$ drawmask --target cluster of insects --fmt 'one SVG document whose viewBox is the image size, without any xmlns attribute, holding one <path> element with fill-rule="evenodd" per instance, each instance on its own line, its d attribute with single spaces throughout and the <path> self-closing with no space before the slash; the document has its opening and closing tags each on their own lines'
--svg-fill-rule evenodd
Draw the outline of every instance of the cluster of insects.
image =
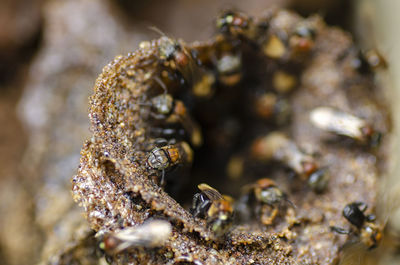
<svg viewBox="0 0 400 265">
<path fill-rule="evenodd" d="M 310 22 L 303 21 L 283 33 L 269 26 L 268 19 L 255 22 L 249 17 L 241 13 L 229 11 L 223 13 L 216 21 L 218 34 L 211 44 L 190 46 L 163 35 L 159 42 L 159 62 L 167 69 L 152 81 L 159 89 L 141 105 L 147 109 L 150 123 L 147 133 L 152 140 L 145 151 L 147 155 L 146 165 L 157 177 L 157 185 L 169 191 L 172 178 L 187 179 L 191 168 L 195 171 L 199 164 L 205 168 L 214 169 L 218 164 L 230 169 L 227 177 L 249 179 L 249 183 L 243 186 L 237 201 L 205 183 L 198 185 L 199 193 L 194 194 L 190 212 L 194 218 L 204 219 L 206 224 L 218 239 L 227 236 L 238 215 L 243 220 L 254 220 L 266 227 L 274 225 L 285 216 L 296 212 L 296 202 L 290 201 L 290 193 L 279 187 L 278 182 L 268 175 L 259 175 L 260 169 L 252 173 L 252 168 L 262 169 L 267 174 L 271 163 L 291 172 L 304 184 L 304 190 L 322 194 L 329 186 L 329 165 L 322 165 L 320 156 L 304 149 L 283 130 L 279 130 L 289 123 L 291 111 L 289 98 L 299 81 L 298 70 L 307 56 L 312 53 L 319 30 Z M 361 145 L 377 146 L 382 136 L 367 119 L 327 106 L 322 106 L 311 110 L 308 121 L 316 128 L 341 137 L 346 137 Z M 132 246 L 155 246 L 166 240 L 172 232 L 166 221 L 154 221 L 130 230 L 118 231 L 104 237 L 103 248 L 110 253 L 116 253 Z M 369 248 L 375 247 L 380 240 L 381 230 L 373 215 L 365 215 L 366 203 L 356 202 L 344 206 L 343 215 L 354 227 L 348 230 L 333 226 L 331 230 L 341 234 L 354 234 Z M 277 65 L 284 63 L 290 64 L 289 69 L 271 70 L 266 67 L 262 71 L 271 81 L 266 84 L 261 81 L 251 83 L 247 89 L 241 89 L 244 83 L 253 77 L 252 66 L 257 67 L 266 62 Z M 383 64 L 383 58 L 370 53 L 370 68 L 378 67 Z M 215 170 L 216 174 L 206 177 L 212 179 L 225 170 Z M 202 158 L 195 157 L 199 153 L 206 153 Z M 173 82 L 185 89 L 177 89 Z M 258 124 L 249 130 L 250 124 Z M 249 62 L 258 57 L 262 59 Z M 196 163 L 196 159 L 203 161 Z M 180 168 L 190 169 L 185 171 Z"/>
</svg>

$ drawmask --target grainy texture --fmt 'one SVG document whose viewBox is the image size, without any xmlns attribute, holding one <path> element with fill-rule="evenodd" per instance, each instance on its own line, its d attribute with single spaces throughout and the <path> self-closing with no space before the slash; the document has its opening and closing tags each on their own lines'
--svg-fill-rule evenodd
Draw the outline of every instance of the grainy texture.
<svg viewBox="0 0 400 265">
<path fill-rule="evenodd" d="M 348 236 L 339 236 L 329 230 L 331 225 L 349 227 L 341 213 L 344 206 L 351 201 L 365 201 L 372 210 L 375 204 L 380 150 L 371 150 L 346 139 L 337 138 L 312 127 L 308 119 L 309 111 L 318 106 L 327 105 L 344 110 L 365 118 L 373 124 L 376 129 L 384 133 L 389 131 L 387 114 L 377 103 L 380 99 L 370 76 L 362 75 L 351 65 L 358 55 L 349 35 L 338 29 L 327 27 L 317 16 L 306 20 L 315 28 L 316 38 L 312 53 L 305 58 L 285 56 L 278 60 L 265 59 L 264 63 L 269 74 L 277 69 L 294 67 L 299 78 L 299 85 L 288 98 L 293 111 L 290 125 L 281 127 L 299 146 L 318 154 L 316 159 L 324 166 L 329 166 L 330 181 L 327 190 L 319 195 L 310 190 L 300 178 L 294 178 L 286 174 L 277 181 L 283 186 L 296 206 L 275 225 L 266 227 L 255 221 L 235 225 L 224 241 L 216 238 L 201 219 L 195 219 L 178 203 L 156 183 L 154 176 L 160 177 L 160 172 L 147 165 L 147 154 L 155 145 L 150 136 L 151 122 L 151 109 L 146 103 L 153 96 L 163 92 L 161 83 L 165 83 L 169 92 L 175 96 L 183 95 L 186 89 L 181 82 L 186 72 L 164 58 L 160 50 L 165 45 L 164 38 L 144 44 L 135 52 L 126 56 L 119 56 L 107 65 L 96 81 L 93 95 L 90 101 L 90 113 L 92 137 L 86 142 L 82 150 L 78 174 L 73 179 L 73 197 L 84 209 L 91 228 L 101 233 L 139 224 L 151 217 L 167 218 L 174 225 L 173 234 L 164 247 L 153 250 L 138 248 L 108 258 L 117 264 L 131 262 L 156 264 L 188 261 L 209 264 L 239 264 L 250 263 L 273 264 L 333 264 L 338 260 L 340 247 L 346 242 Z M 289 35 L 303 19 L 289 12 L 277 10 L 271 13 L 267 35 L 274 34 L 281 36 Z M 207 53 L 207 49 L 213 49 L 214 41 L 204 44 L 186 45 L 187 49 Z M 239 184 L 225 179 L 232 185 L 225 190 L 238 188 Z M 263 133 L 267 133 L 276 127 L 268 127 Z M 252 86 L 244 81 L 242 87 Z"/>
</svg>

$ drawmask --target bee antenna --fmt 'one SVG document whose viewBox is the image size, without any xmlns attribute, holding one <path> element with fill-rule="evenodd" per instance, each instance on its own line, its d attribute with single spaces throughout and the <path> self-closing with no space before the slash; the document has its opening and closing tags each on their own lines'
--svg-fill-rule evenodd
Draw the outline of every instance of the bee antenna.
<svg viewBox="0 0 400 265">
<path fill-rule="evenodd" d="M 165 169 L 162 169 L 162 175 L 160 183 L 160 186 L 163 186 L 164 185 L 165 177 Z"/>
<path fill-rule="evenodd" d="M 166 36 L 166 34 L 161 30 L 155 26 L 149 26 L 148 28 L 153 31 L 157 33 L 161 36 Z"/>
<path fill-rule="evenodd" d="M 158 76 L 154 76 L 153 79 L 161 86 L 164 91 L 164 94 L 167 94 L 167 88 L 165 84 Z"/>
</svg>

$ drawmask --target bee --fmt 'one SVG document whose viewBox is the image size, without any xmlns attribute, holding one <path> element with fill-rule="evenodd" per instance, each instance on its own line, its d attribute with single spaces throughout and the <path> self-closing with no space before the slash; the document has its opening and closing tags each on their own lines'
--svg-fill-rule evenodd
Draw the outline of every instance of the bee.
<svg viewBox="0 0 400 265">
<path fill-rule="evenodd" d="M 251 204 L 255 198 L 256 204 L 255 211 L 257 215 L 261 215 L 261 222 L 265 225 L 272 225 L 279 213 L 282 213 L 285 206 L 284 202 L 287 202 L 294 207 L 293 203 L 287 198 L 287 194 L 282 191 L 272 179 L 267 178 L 263 178 L 258 180 L 252 185 L 245 186 L 244 191 L 245 189 L 247 198 L 244 200 Z"/>
<path fill-rule="evenodd" d="M 243 36 L 249 39 L 254 39 L 257 33 L 257 28 L 253 22 L 251 18 L 242 13 L 233 11 L 224 11 L 219 17 L 216 21 L 216 26 L 219 31 L 224 34 L 227 34 L 234 37 Z"/>
<path fill-rule="evenodd" d="M 212 88 L 215 82 L 215 78 L 213 74 L 206 70 L 202 67 L 199 67 L 201 64 L 196 55 L 196 50 L 185 47 L 184 43 L 168 37 L 160 31 L 156 29 L 162 36 L 159 40 L 159 55 L 161 60 L 167 61 L 172 69 L 177 69 L 184 79 L 192 88 L 192 92 L 197 92 L 201 90 L 200 94 L 206 91 L 212 92 Z"/>
<path fill-rule="evenodd" d="M 233 220 L 233 214 L 234 214 L 232 205 L 233 199 L 226 195 L 222 195 L 215 189 L 206 184 L 203 183 L 198 185 L 198 187 L 201 192 L 194 195 L 193 200 L 192 207 L 190 211 L 193 216 L 205 219 L 209 228 L 215 235 L 219 237 L 225 235 L 229 230 L 232 224 Z"/>
<path fill-rule="evenodd" d="M 375 223 L 376 219 L 375 215 L 371 214 L 367 215 L 364 213 L 368 206 L 363 202 L 353 202 L 346 205 L 343 210 L 342 215 L 356 228 L 356 232 L 351 229 L 347 230 L 336 226 L 331 226 L 331 230 L 340 234 L 349 234 L 356 233 L 359 237 L 361 242 L 370 249 L 377 247 L 382 237 L 382 228 Z"/>
<path fill-rule="evenodd" d="M 308 183 L 315 191 L 320 192 L 326 188 L 328 180 L 328 176 L 326 168 L 320 168 L 314 158 L 310 155 L 305 153 L 298 147 L 296 143 L 287 138 L 283 133 L 278 132 L 274 132 L 263 137 L 256 139 L 251 146 L 251 155 L 257 160 L 264 161 L 266 162 L 272 159 L 282 162 L 303 178 L 308 180 Z"/>
<path fill-rule="evenodd" d="M 190 54 L 183 45 L 176 40 L 171 38 L 167 37 L 164 33 L 160 32 L 161 35 L 164 35 L 159 39 L 159 43 L 158 47 L 159 47 L 160 58 L 168 61 L 172 61 L 171 60 L 175 62 L 178 69 L 183 69 L 189 65 L 193 59 L 192 58 Z"/>
<path fill-rule="evenodd" d="M 309 53 L 313 48 L 316 34 L 315 30 L 311 27 L 309 25 L 301 24 L 296 27 L 292 35 L 289 40 L 289 46 L 291 47 L 293 56 L 297 56 Z"/>
<path fill-rule="evenodd" d="M 372 146 L 375 146 L 379 144 L 381 136 L 381 133 L 375 131 L 373 127 L 366 121 L 360 118 L 345 112 L 341 111 L 328 107 L 319 107 L 311 111 L 310 115 L 310 119 L 313 124 L 320 129 L 335 133 L 341 135 L 349 137 L 363 143 L 368 143 Z"/>
<path fill-rule="evenodd" d="M 178 142 L 180 143 L 167 145 L 160 147 L 156 147 L 151 150 L 148 155 L 147 163 L 151 168 L 162 171 L 161 185 L 164 185 L 165 170 L 169 169 L 179 164 L 187 165 L 192 163 L 193 159 L 193 152 L 190 146 L 185 142 Z"/>
<path fill-rule="evenodd" d="M 171 94 L 166 93 L 153 97 L 150 101 L 154 112 L 152 115 L 153 118 L 160 120 L 167 124 L 181 124 L 186 133 L 188 133 L 190 140 L 193 146 L 197 147 L 201 145 L 203 141 L 201 130 L 199 125 L 193 120 L 183 102 L 179 100 L 174 99 Z"/>
<path fill-rule="evenodd" d="M 168 221 L 162 220 L 149 220 L 140 225 L 133 227 L 126 228 L 118 231 L 112 232 L 105 234 L 101 243 L 100 244 L 100 248 L 104 250 L 108 254 L 112 255 L 120 253 L 127 249 L 137 247 L 144 247 L 151 248 L 163 246 L 168 239 L 172 233 L 172 225 Z"/>
</svg>

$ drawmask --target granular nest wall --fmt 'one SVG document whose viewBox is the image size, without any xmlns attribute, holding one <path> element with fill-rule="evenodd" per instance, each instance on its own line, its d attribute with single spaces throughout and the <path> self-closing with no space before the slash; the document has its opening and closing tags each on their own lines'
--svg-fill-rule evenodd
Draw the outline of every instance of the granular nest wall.
<svg viewBox="0 0 400 265">
<path fill-rule="evenodd" d="M 133 247 L 115 253 L 104 247 L 106 260 L 111 264 L 141 263 L 150 264 L 335 264 L 344 245 L 351 243 L 374 247 L 380 236 L 380 221 L 368 220 L 376 233 L 365 236 L 366 220 L 358 227 L 352 226 L 341 213 L 351 202 L 363 202 L 369 207 L 360 211 L 370 214 L 374 212 L 378 177 L 384 165 L 383 155 L 389 130 L 388 114 L 380 102 L 384 102 L 373 80 L 374 65 L 354 45 L 350 36 L 338 28 L 328 27 L 317 15 L 306 19 L 286 10 L 271 9 L 265 12 L 265 16 L 255 19 L 236 12 L 224 12 L 217 20 L 218 34 L 207 42 L 184 43 L 165 36 L 150 42 L 142 42 L 138 50 L 125 56 L 119 56 L 107 65 L 96 81 L 90 101 L 91 138 L 86 141 L 82 150 L 78 174 L 73 179 L 73 197 L 84 208 L 86 217 L 92 229 L 97 232 L 95 241 L 107 243 L 105 237 L 116 235 L 130 227 L 139 227 L 148 219 L 163 219 L 172 225 L 171 235 L 155 248 L 139 240 L 130 243 Z M 193 216 L 189 210 L 196 186 L 201 183 L 207 183 L 222 193 L 233 197 L 234 202 L 223 197 L 219 199 L 232 205 L 231 227 L 219 234 L 208 210 L 203 218 Z M 263 204 L 257 191 L 268 177 L 268 187 L 279 188 L 283 199 L 277 204 Z M 310 121 L 310 113 L 322 112 L 321 107 L 326 107 L 324 120 L 330 124 L 319 126 L 342 135 L 321 130 Z M 352 231 L 345 235 L 338 234 L 339 228 Z"/>
</svg>

